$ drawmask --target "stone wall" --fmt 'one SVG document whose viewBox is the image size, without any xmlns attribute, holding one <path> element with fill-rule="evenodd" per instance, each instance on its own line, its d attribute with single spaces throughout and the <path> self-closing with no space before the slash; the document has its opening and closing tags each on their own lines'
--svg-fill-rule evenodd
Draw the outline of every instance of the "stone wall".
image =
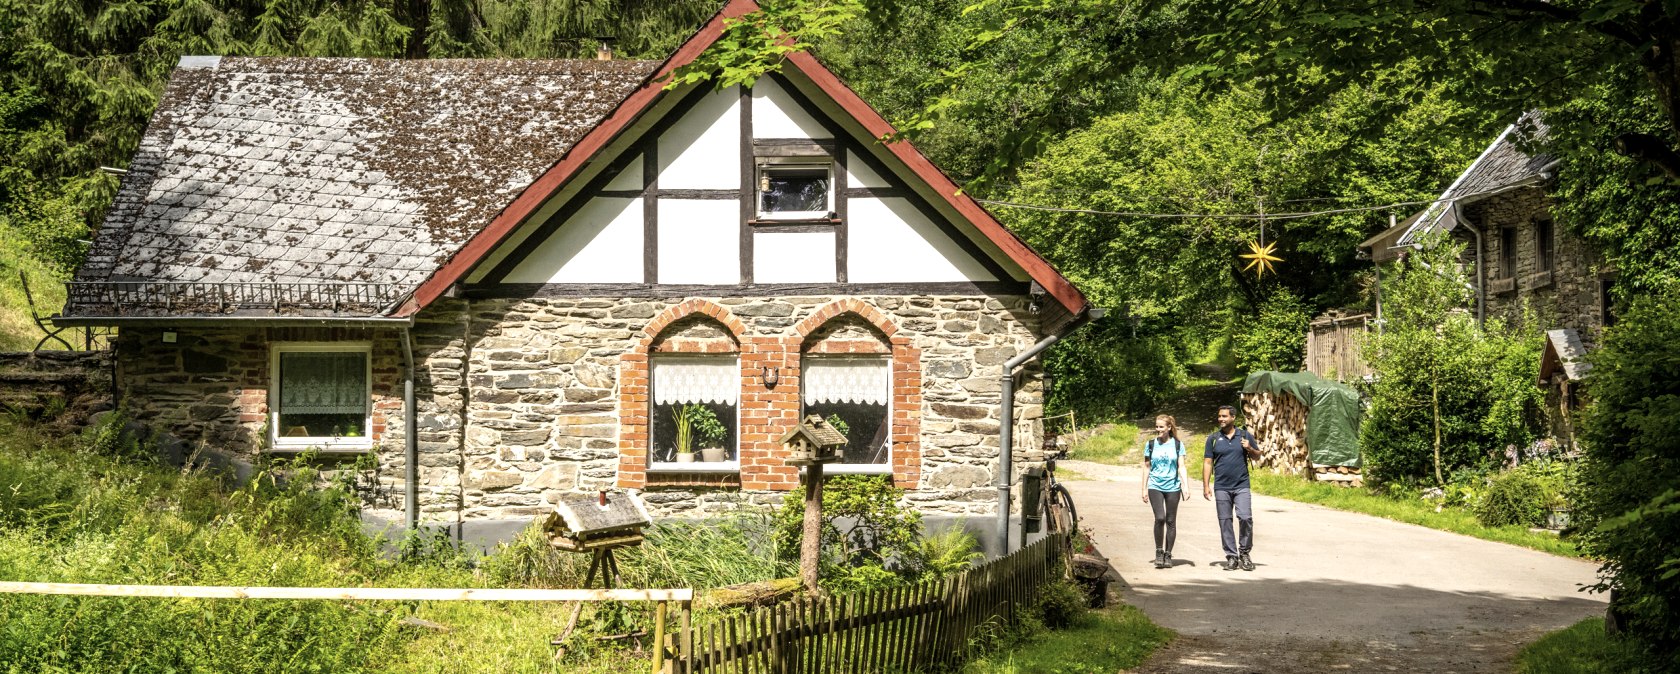
<svg viewBox="0 0 1680 674">
<path fill-rule="evenodd" d="M 1487 198 L 1466 208 L 1468 215 L 1482 230 L 1487 317 L 1519 319 L 1525 307 L 1535 312 L 1541 328 L 1574 328 L 1591 343 L 1603 324 L 1602 290 L 1606 271 L 1600 257 L 1564 223 L 1551 220 L 1551 199 L 1538 187 L 1527 187 Z M 1553 264 L 1549 272 L 1542 268 L 1539 237 L 1541 221 L 1553 222 Z M 1509 228 L 1514 235 L 1513 272 L 1508 278 L 1503 269 L 1503 230 Z M 1467 254 L 1474 256 L 1474 239 L 1470 237 L 1471 247 Z"/>
<path fill-rule="evenodd" d="M 980 516 L 995 511 L 992 481 L 998 455 L 1001 364 L 1038 340 L 1038 318 L 1025 297 L 891 296 L 844 298 L 814 296 L 799 298 L 554 298 L 444 300 L 422 312 L 414 327 L 421 519 L 445 524 L 538 516 L 562 493 L 609 487 L 643 488 L 648 502 L 663 514 L 709 515 L 741 507 L 778 504 L 798 476 L 781 464 L 776 440 L 798 413 L 798 373 L 801 353 L 872 353 L 865 336 L 874 335 L 893 362 L 892 476 L 916 508 L 931 513 Z M 374 452 L 378 460 L 365 495 L 372 516 L 401 519 L 404 469 L 401 332 L 394 330 L 305 328 L 225 328 L 178 330 L 175 343 L 164 343 L 161 329 L 125 328 L 117 341 L 119 390 L 136 417 L 183 438 L 250 456 L 262 451 L 267 430 L 271 343 L 348 341 L 373 343 Z M 646 470 L 646 437 L 637 438 L 631 420 L 648 406 L 646 393 L 634 387 L 662 330 L 693 315 L 724 326 L 742 354 L 740 473 L 668 474 Z M 1017 468 L 1039 457 L 1042 380 L 1036 361 L 1028 365 L 1017 394 Z M 781 380 L 772 388 L 762 380 L 765 365 L 777 367 Z"/>
</svg>

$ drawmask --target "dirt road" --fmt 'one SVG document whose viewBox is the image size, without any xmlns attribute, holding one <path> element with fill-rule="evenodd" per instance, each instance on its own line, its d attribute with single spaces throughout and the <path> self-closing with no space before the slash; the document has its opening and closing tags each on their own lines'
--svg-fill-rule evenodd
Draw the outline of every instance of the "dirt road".
<svg viewBox="0 0 1680 674">
<path fill-rule="evenodd" d="M 1156 673 L 1207 672 L 1505 672 L 1518 648 L 1542 634 L 1604 611 L 1604 597 L 1577 591 L 1580 584 L 1593 582 L 1596 566 L 1592 563 L 1324 507 L 1254 495 L 1256 571 L 1225 571 L 1216 565 L 1223 558 L 1213 504 L 1202 499 L 1198 482 L 1180 510 L 1174 569 L 1154 569 L 1150 507 L 1139 500 L 1139 470 L 1070 460 L 1063 465 L 1090 479 L 1068 483 L 1082 519 L 1124 579 L 1123 597 L 1158 623 L 1177 631 L 1181 637 L 1136 671 Z"/>
</svg>

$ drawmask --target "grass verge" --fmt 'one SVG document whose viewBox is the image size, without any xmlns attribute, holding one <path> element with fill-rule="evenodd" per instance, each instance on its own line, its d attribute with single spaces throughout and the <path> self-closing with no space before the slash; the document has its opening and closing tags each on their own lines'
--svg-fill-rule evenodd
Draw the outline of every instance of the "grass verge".
<svg viewBox="0 0 1680 674">
<path fill-rule="evenodd" d="M 1632 643 L 1606 635 L 1603 618 L 1589 618 L 1567 628 L 1546 635 L 1519 652 L 1514 670 L 1518 674 L 1608 674 L 1638 670 L 1641 652 Z"/>
<path fill-rule="evenodd" d="M 1251 471 L 1251 488 L 1257 493 L 1356 512 L 1487 540 L 1521 546 L 1557 555 L 1576 557 L 1582 556 L 1574 543 L 1550 533 L 1538 533 L 1519 526 L 1489 527 L 1481 524 L 1471 512 L 1458 508 L 1444 508 L 1438 512 L 1434 503 L 1422 500 L 1398 499 L 1358 487 L 1343 487 L 1264 470 Z"/>
<path fill-rule="evenodd" d="M 1076 445 L 1069 452 L 1069 459 L 1114 465 L 1132 465 L 1141 462 L 1141 453 L 1138 444 L 1139 428 L 1133 424 L 1121 422 L 1116 424 L 1109 430 L 1091 437 Z"/>
<path fill-rule="evenodd" d="M 972 662 L 962 671 L 966 674 L 1111 674 L 1138 666 L 1156 649 L 1165 644 L 1175 635 L 1172 631 L 1154 624 L 1137 608 L 1121 603 L 1105 609 L 1087 612 L 1065 629 L 1040 632 L 1025 638 L 1008 649 L 992 653 Z"/>
<path fill-rule="evenodd" d="M 62 309 L 66 296 L 62 277 L 28 254 L 20 243 L 21 235 L 6 227 L 0 225 L 0 351 L 28 350 L 44 335 L 33 321 L 20 278 L 20 272 L 28 278 L 30 291 L 33 293 L 37 311 L 44 315 L 56 314 Z"/>
</svg>

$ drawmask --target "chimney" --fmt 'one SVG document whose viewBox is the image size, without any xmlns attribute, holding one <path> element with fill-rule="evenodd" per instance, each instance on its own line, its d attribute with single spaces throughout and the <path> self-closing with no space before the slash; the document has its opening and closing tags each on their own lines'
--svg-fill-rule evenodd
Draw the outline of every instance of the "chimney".
<svg viewBox="0 0 1680 674">
<path fill-rule="evenodd" d="M 608 36 L 597 37 L 599 41 L 599 45 L 596 56 L 596 60 L 601 61 L 608 61 L 613 60 L 614 56 L 612 47 L 610 43 L 615 38 Z"/>
</svg>

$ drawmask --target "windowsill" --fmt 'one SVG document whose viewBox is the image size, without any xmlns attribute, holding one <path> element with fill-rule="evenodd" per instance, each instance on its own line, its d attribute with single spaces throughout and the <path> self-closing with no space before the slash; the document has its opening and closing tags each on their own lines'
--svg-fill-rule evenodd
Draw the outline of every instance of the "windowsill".
<svg viewBox="0 0 1680 674">
<path fill-rule="evenodd" d="M 369 453 L 373 448 L 372 438 L 311 438 L 306 440 L 296 439 L 276 440 L 267 451 L 271 453 L 297 453 L 316 451 L 326 454 Z"/>
<path fill-rule="evenodd" d="M 825 475 L 847 474 L 868 475 L 892 475 L 892 469 L 890 465 L 880 464 L 847 464 L 829 463 L 824 466 Z M 802 466 L 801 473 L 805 472 Z"/>
<path fill-rule="evenodd" d="M 693 462 L 687 463 L 665 462 L 654 462 L 648 469 L 648 473 L 688 474 L 701 473 L 738 473 L 740 469 L 739 461 L 726 461 L 724 462 Z"/>
<path fill-rule="evenodd" d="M 825 213 L 824 214 L 804 215 L 781 217 L 774 217 L 761 215 L 755 219 L 748 220 L 747 225 L 752 226 L 766 226 L 812 224 L 837 224 L 842 221 Z"/>
</svg>

